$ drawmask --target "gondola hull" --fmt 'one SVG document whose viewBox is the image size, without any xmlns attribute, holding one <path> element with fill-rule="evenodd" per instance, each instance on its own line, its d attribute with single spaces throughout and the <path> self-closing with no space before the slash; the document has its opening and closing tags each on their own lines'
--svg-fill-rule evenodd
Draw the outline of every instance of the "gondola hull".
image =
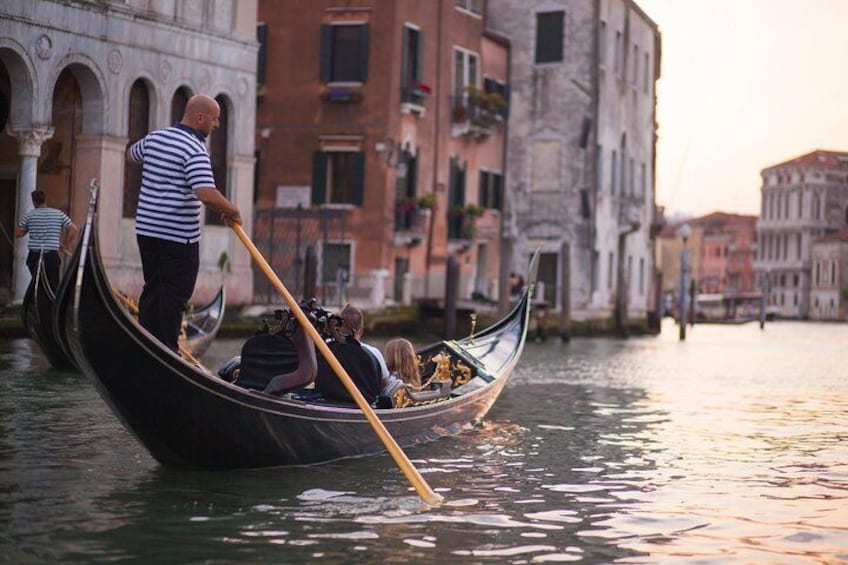
<svg viewBox="0 0 848 565">
<path fill-rule="evenodd" d="M 35 341 L 48 361 L 54 368 L 63 369 L 73 368 L 73 363 L 63 347 L 54 327 L 53 320 L 53 314 L 55 298 L 55 291 L 51 288 L 47 277 L 40 265 L 36 274 L 28 287 L 24 298 L 21 312 L 23 325 L 31 339 Z"/>
<path fill-rule="evenodd" d="M 382 451 L 384 447 L 361 412 L 354 406 L 335 406 L 319 401 L 311 402 L 250 391 L 220 379 L 207 370 L 193 366 L 164 347 L 137 324 L 114 299 L 100 260 L 94 231 L 87 226 L 78 258 L 79 282 L 60 296 L 59 306 L 71 352 L 80 369 L 89 376 L 115 414 L 161 464 L 170 467 L 223 469 L 312 464 Z M 514 308 L 512 315 L 487 332 L 482 332 L 471 342 L 448 342 L 452 350 L 483 352 L 478 386 L 459 396 L 428 405 L 376 411 L 399 445 L 408 446 L 458 432 L 481 420 L 500 394 L 520 355 L 524 343 L 529 313 L 529 296 Z"/>
</svg>

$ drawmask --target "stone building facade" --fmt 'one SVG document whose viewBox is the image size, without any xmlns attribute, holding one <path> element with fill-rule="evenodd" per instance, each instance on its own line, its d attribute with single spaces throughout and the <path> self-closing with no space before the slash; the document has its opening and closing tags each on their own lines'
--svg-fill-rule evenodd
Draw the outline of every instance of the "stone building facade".
<svg viewBox="0 0 848 565">
<path fill-rule="evenodd" d="M 508 133 L 505 243 L 512 247 L 511 268 L 521 270 L 533 248 L 541 249 L 540 279 L 544 284 L 544 299 L 565 317 L 580 321 L 614 321 L 623 326 L 628 319 L 643 320 L 656 308 L 653 228 L 655 215 L 654 181 L 656 124 L 655 112 L 661 41 L 657 25 L 631 0 L 492 0 L 488 1 L 490 26 L 511 39 L 511 103 Z"/>
<path fill-rule="evenodd" d="M 250 230 L 253 185 L 256 53 L 256 0 L 62 0 L 6 0 L 0 4 L 0 221 L 9 235 L 18 218 L 31 208 L 30 192 L 37 187 L 47 192 L 47 205 L 65 210 L 78 225 L 84 220 L 92 177 L 100 180 L 99 222 L 101 249 L 113 286 L 137 297 L 143 282 L 134 231 L 134 210 L 140 179 L 139 171 L 125 164 L 125 146 L 149 131 L 178 122 L 188 97 L 198 92 L 217 98 L 222 107 L 222 125 L 209 141 L 218 186 L 242 211 L 246 230 Z M 252 297 L 250 257 L 227 227 L 221 225 L 209 214 L 201 246 L 201 267 L 195 299 L 201 301 L 211 297 L 222 282 L 218 262 L 226 252 L 232 274 L 227 285 L 230 302 L 249 302 Z M 20 300 L 28 283 L 25 240 L 20 239 L 12 254 L 7 242 L 1 243 L 0 284 Z"/>
<path fill-rule="evenodd" d="M 263 38 L 257 111 L 258 175 L 256 240 L 295 295 L 304 295 L 313 283 L 317 297 L 332 307 L 351 299 L 376 306 L 444 296 L 448 259 L 455 258 L 459 269 L 459 298 L 468 298 L 478 293 L 495 299 L 498 292 L 504 141 L 509 41 L 486 30 L 481 0 L 372 0 L 332 1 L 271 0 L 260 2 L 259 17 Z M 319 280 L 307 281 L 303 272 L 313 252 Z M 256 280 L 256 295 L 266 293 L 264 281 Z"/>
<path fill-rule="evenodd" d="M 808 318 L 811 314 L 811 280 L 813 265 L 811 252 L 814 241 L 828 234 L 844 229 L 848 224 L 848 153 L 817 150 L 807 154 L 762 170 L 761 211 L 757 225 L 758 251 L 755 267 L 761 287 L 769 287 L 769 304 L 781 317 L 796 318 Z"/>
<path fill-rule="evenodd" d="M 848 321 L 848 228 L 829 234 L 813 242 L 811 252 L 811 290 L 809 318 L 819 320 L 833 320 Z"/>
</svg>

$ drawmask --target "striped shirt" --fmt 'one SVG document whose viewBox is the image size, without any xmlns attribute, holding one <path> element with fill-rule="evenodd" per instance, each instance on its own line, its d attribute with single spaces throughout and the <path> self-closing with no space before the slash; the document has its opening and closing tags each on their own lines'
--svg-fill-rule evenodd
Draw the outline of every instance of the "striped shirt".
<svg viewBox="0 0 848 565">
<path fill-rule="evenodd" d="M 202 205 L 194 190 L 205 187 L 215 188 L 215 183 L 209 155 L 202 137 L 193 130 L 181 125 L 177 125 L 152 132 L 130 147 L 130 156 L 134 161 L 142 163 L 142 180 L 136 216 L 136 234 L 182 243 L 195 243 L 201 237 L 200 217 Z"/>
<path fill-rule="evenodd" d="M 28 251 L 58 251 L 61 243 L 61 237 L 63 230 L 71 224 L 70 218 L 61 211 L 53 208 L 43 207 L 30 210 L 20 219 L 18 226 L 28 232 Z"/>
</svg>

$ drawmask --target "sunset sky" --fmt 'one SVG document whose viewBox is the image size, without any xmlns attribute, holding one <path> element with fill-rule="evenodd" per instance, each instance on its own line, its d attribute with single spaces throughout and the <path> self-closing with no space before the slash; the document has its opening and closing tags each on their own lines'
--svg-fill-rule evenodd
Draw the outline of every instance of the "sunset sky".
<svg viewBox="0 0 848 565">
<path fill-rule="evenodd" d="M 659 128 L 656 201 L 672 214 L 702 215 L 717 210 L 758 215 L 762 169 L 816 149 L 848 151 L 848 38 L 845 29 L 848 24 L 848 0 L 636 0 L 639 5 L 659 26 L 662 37 L 662 74 L 657 87 Z"/>
</svg>

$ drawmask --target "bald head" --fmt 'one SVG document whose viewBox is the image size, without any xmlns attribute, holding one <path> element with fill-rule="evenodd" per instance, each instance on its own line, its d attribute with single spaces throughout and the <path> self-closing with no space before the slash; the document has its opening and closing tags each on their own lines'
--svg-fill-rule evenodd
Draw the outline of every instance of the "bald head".
<svg viewBox="0 0 848 565">
<path fill-rule="evenodd" d="M 184 114 L 181 123 L 198 131 L 206 137 L 218 127 L 221 110 L 219 104 L 213 99 L 204 95 L 194 95 L 188 100 Z"/>
</svg>

